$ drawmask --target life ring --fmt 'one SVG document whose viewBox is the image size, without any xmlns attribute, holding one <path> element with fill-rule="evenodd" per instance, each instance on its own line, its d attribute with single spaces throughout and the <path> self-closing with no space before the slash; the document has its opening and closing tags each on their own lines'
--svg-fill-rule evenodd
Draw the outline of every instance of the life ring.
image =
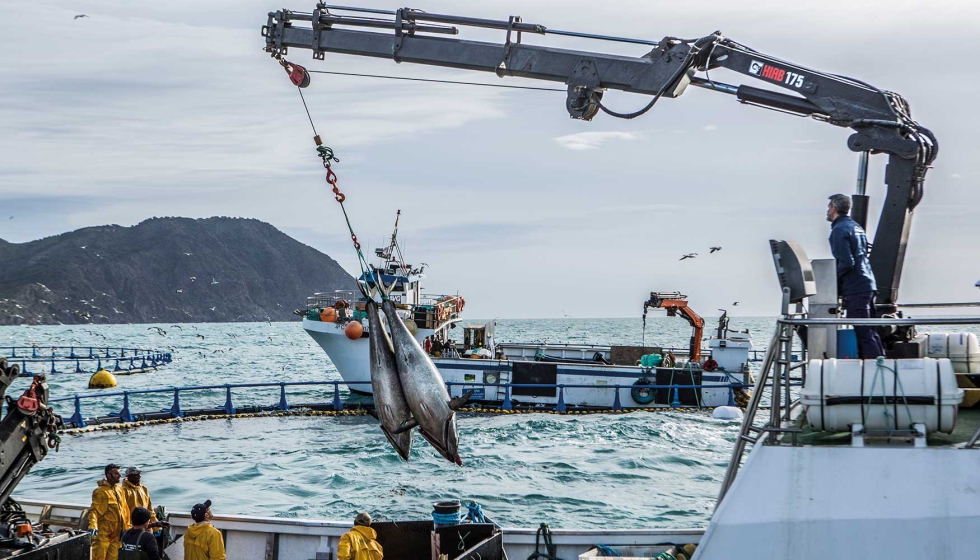
<svg viewBox="0 0 980 560">
<path fill-rule="evenodd" d="M 718 369 L 719 365 L 714 359 L 708 358 L 702 365 L 703 370 L 708 372 L 712 372 Z"/>
<path fill-rule="evenodd" d="M 655 385 L 655 380 L 647 377 L 642 377 L 633 384 L 631 391 L 631 397 L 633 401 L 640 405 L 648 405 L 655 401 L 657 396 L 657 390 L 654 388 L 650 388 L 651 385 Z"/>
</svg>

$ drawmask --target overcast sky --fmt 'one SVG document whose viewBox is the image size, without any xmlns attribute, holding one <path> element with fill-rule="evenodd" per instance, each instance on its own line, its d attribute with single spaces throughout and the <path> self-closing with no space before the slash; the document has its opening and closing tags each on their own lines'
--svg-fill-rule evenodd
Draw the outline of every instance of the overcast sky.
<svg viewBox="0 0 980 560">
<path fill-rule="evenodd" d="M 772 315 L 778 310 L 779 297 L 767 239 L 799 240 L 812 258 L 828 258 L 826 196 L 853 192 L 858 157 L 846 148 L 847 129 L 738 104 L 731 96 L 691 88 L 680 99 L 664 100 L 645 116 L 628 122 L 601 114 L 591 123 L 568 119 L 564 94 L 315 75 L 306 94 L 317 129 L 342 160 L 335 167 L 356 232 L 366 247 L 378 246 L 389 233 L 396 209 L 403 210 L 401 234 L 409 261 L 429 263 L 427 290 L 463 293 L 471 317 L 636 317 L 649 290 L 681 290 L 707 316 L 723 306 L 740 315 Z M 5 13 L 0 79 L 0 238 L 17 243 L 107 222 L 130 226 L 152 216 L 240 216 L 261 219 L 335 258 L 354 275 L 358 267 L 339 209 L 326 185 L 299 97 L 280 67 L 264 53 L 259 31 L 270 9 L 312 10 L 315 4 L 242 0 L 139 2 L 34 0 Z M 847 75 L 905 95 L 916 119 L 938 135 L 942 151 L 928 176 L 925 199 L 915 214 L 901 297 L 904 302 L 976 300 L 980 265 L 980 117 L 972 105 L 980 86 L 969 40 L 980 25 L 980 8 L 976 2 L 821 1 L 817 2 L 552 2 L 533 0 L 470 3 L 429 0 L 413 7 L 435 12 L 503 19 L 512 14 L 557 29 L 648 38 L 705 35 L 717 29 L 751 48 L 821 71 Z M 309 51 L 293 51 L 288 58 L 314 69 L 547 86 L 541 83 L 338 55 L 314 62 Z M 526 38 L 526 42 L 641 56 L 643 47 L 549 37 Z M 873 157 L 869 185 L 873 229 L 883 196 L 884 156 Z M 648 99 L 613 91 L 603 100 L 614 109 L 632 112 Z M 737 84 L 747 80 L 719 70 L 711 78 Z M 502 40 L 502 34 L 464 32 L 463 38 Z M 393 10 L 401 5 L 348 0 L 352 4 Z M 699 252 L 698 259 L 678 261 L 687 252 Z"/>
</svg>

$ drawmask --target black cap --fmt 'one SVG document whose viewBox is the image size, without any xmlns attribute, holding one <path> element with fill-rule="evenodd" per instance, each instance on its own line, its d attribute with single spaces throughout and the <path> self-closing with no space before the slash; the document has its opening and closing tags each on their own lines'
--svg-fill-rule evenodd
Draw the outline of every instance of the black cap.
<svg viewBox="0 0 980 560">
<path fill-rule="evenodd" d="M 131 516 L 131 521 L 133 526 L 143 525 L 148 522 L 151 518 L 151 513 L 147 508 L 137 507 L 132 511 Z"/>
<path fill-rule="evenodd" d="M 204 521 L 206 512 L 209 510 L 212 504 L 211 500 L 208 500 L 203 503 L 199 503 L 193 506 L 191 511 L 191 515 L 192 519 L 196 522 L 200 522 Z"/>
</svg>

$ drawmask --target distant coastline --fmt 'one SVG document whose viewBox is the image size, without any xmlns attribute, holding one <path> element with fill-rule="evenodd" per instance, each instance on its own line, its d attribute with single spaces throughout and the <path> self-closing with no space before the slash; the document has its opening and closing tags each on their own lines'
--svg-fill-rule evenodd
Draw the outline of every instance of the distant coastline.
<svg viewBox="0 0 980 560">
<path fill-rule="evenodd" d="M 216 217 L 199 219 L 151 218 L 131 227 L 112 225 L 85 228 L 31 242 L 15 244 L 0 240 L 0 325 L 37 324 L 106 324 L 188 322 L 283 321 L 295 318 L 291 311 L 304 305 L 305 298 L 315 292 L 354 288 L 354 280 L 333 258 L 297 241 L 267 223 L 252 219 Z"/>
</svg>

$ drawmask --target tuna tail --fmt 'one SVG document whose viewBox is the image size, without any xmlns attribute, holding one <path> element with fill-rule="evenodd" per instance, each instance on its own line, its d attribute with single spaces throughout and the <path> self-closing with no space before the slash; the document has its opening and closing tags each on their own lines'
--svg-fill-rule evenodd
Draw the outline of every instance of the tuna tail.
<svg viewBox="0 0 980 560">
<path fill-rule="evenodd" d="M 463 406 L 467 403 L 474 393 L 474 391 L 472 390 L 467 392 L 459 397 L 452 398 L 449 403 L 449 407 L 453 410 L 457 410 Z"/>
</svg>

